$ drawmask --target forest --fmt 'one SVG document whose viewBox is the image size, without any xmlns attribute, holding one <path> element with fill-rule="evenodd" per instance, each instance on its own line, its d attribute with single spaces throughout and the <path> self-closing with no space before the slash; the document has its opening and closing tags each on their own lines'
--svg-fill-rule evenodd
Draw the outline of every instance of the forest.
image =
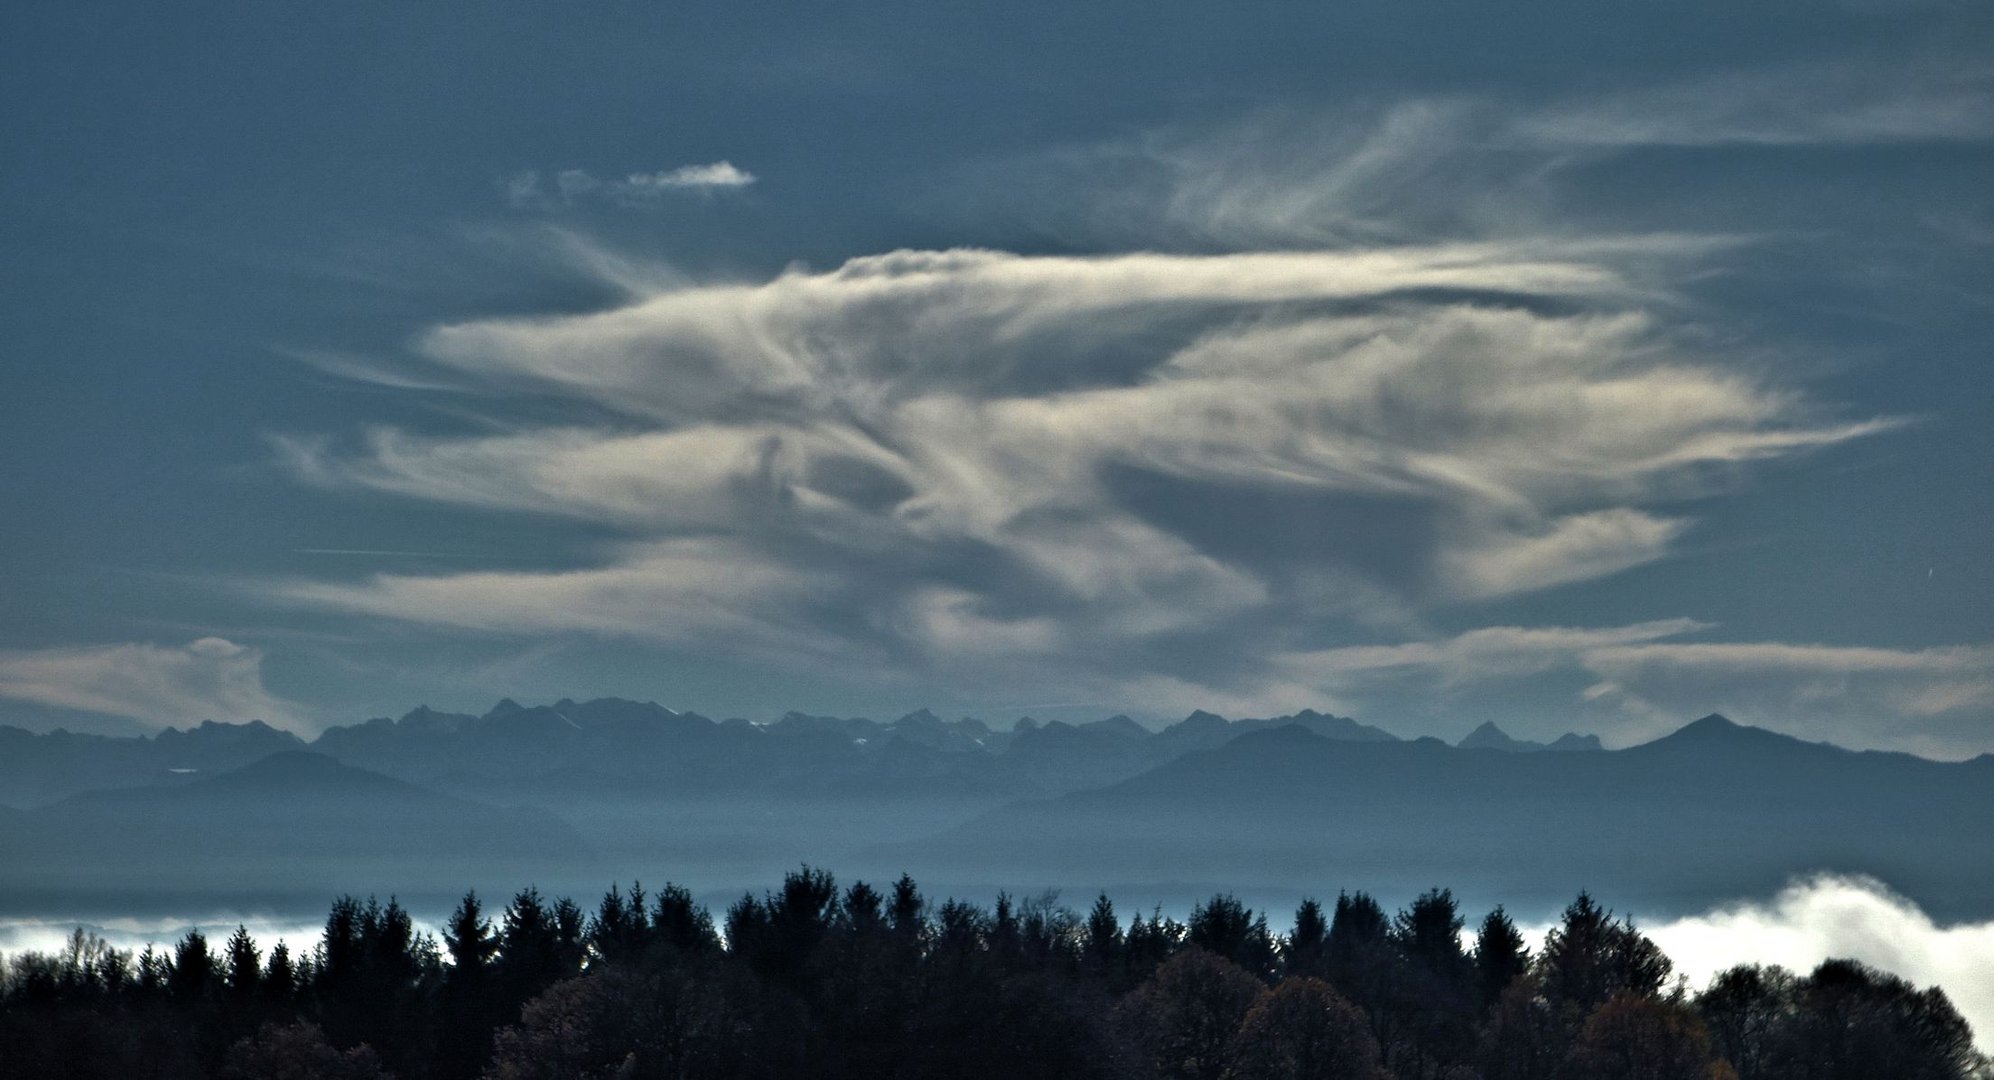
<svg viewBox="0 0 1994 1080">
<path fill-rule="evenodd" d="M 259 944 L 243 927 L 216 939 L 193 930 L 167 948 L 121 951 L 79 928 L 61 951 L 10 954 L 0 971 L 0 1073 L 7 1076 L 372 1080 L 703 1078 L 1083 1077 L 1224 1080 L 1295 1078 L 1481 1080 L 1857 1080 L 1994 1076 L 1946 995 L 1847 959 L 1828 960 L 1807 974 L 1742 964 L 1693 989 L 1633 923 L 1581 892 L 1535 949 L 1501 907 L 1470 924 L 1450 891 L 1433 888 L 1393 913 L 1362 891 L 1300 904 L 1282 932 L 1230 894 L 1212 895 L 1181 922 L 1156 909 L 1125 920 L 1105 895 L 1079 913 L 1051 895 L 932 902 L 908 876 L 882 888 L 805 866 L 762 895 L 745 894 L 716 917 L 683 886 L 611 888 L 594 909 L 526 887 L 498 908 L 468 893 L 435 936 L 395 900 L 337 898 L 309 952 Z"/>
</svg>

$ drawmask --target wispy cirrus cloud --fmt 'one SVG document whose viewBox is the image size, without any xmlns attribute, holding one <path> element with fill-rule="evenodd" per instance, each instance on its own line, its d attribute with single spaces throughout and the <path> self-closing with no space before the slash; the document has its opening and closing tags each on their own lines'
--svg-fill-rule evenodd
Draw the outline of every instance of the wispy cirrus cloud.
<svg viewBox="0 0 1994 1080">
<path fill-rule="evenodd" d="M 133 643 L 0 651 L 0 698 L 126 718 L 163 726 L 182 726 L 207 720 L 242 721 L 257 719 L 294 731 L 312 727 L 297 706 L 270 693 L 262 682 L 262 651 L 214 636 L 179 646 Z"/>
<path fill-rule="evenodd" d="M 497 572 L 278 583 L 284 601 L 493 633 L 591 632 L 920 673 L 977 689 L 1023 678 L 1085 696 L 1154 696 L 1156 673 L 1189 662 L 1174 677 L 1235 700 L 1291 626 L 1486 600 L 1590 580 L 1664 557 L 1692 520 L 1643 506 L 1729 490 L 1752 465 L 1884 431 L 1889 419 L 1838 417 L 1794 392 L 1739 373 L 1676 339 L 1656 319 L 1671 301 L 1649 269 L 1705 250 L 1674 237 L 1194 255 L 1028 256 L 985 250 L 901 251 L 755 282 L 682 283 L 639 294 L 629 304 L 580 316 L 487 320 L 436 327 L 420 339 L 421 360 L 491 397 L 554 395 L 619 418 L 588 427 L 502 424 L 495 434 L 438 436 L 380 427 L 353 443 L 288 438 L 277 444 L 294 475 L 313 483 L 488 510 L 560 516 L 614 527 L 629 537 L 592 568 L 562 573 Z M 1325 521 L 1361 512 L 1377 542 L 1282 550 L 1241 543 L 1192 519 L 1213 493 L 1252 498 L 1276 519 Z"/>
<path fill-rule="evenodd" d="M 1636 147 L 1983 138 L 1979 69 L 1967 63 L 1916 71 L 1830 63 L 1528 102 L 1436 97 L 1312 114 L 1290 109 L 978 166 L 948 190 L 1105 254 L 1053 256 L 983 249 L 893 251 L 754 279 L 691 280 L 560 238 L 568 263 L 610 266 L 626 300 L 583 315 L 487 319 L 433 326 L 414 343 L 422 380 L 476 394 L 486 423 L 475 435 L 378 426 L 349 438 L 278 438 L 292 475 L 319 485 L 486 511 L 564 517 L 617 531 L 591 567 L 557 574 L 506 571 L 264 583 L 282 601 L 485 633 L 609 633 L 686 649 L 731 650 L 982 694 L 1027 683 L 1067 696 L 1173 709 L 1191 700 L 1244 710 L 1316 702 L 1364 704 L 1383 681 L 1437 679 L 1444 685 L 1559 671 L 1592 685 L 1580 704 L 1636 733 L 1728 702 L 1749 718 L 1789 717 L 1807 702 L 1794 666 L 1771 663 L 1749 694 L 1688 653 L 1626 652 L 1711 629 L 1683 618 L 1600 632 L 1494 627 L 1444 640 L 1426 628 L 1500 601 L 1579 586 L 1667 559 L 1703 525 L 1699 501 L 1751 489 L 1759 467 L 1884 433 L 1903 420 L 1841 411 L 1723 352 L 1680 286 L 1754 243 L 1749 237 L 1668 232 L 1586 234 L 1554 212 L 1571 166 Z M 642 199 L 751 181 L 718 165 L 605 182 L 577 173 L 521 186 L 530 200 Z M 1875 673 L 1840 715 L 1886 705 L 1941 719 L 1963 716 L 1975 684 Z M 550 426 L 506 406 L 554 399 L 596 419 Z M 1351 638 L 1402 644 L 1324 650 Z"/>
<path fill-rule="evenodd" d="M 1559 146 L 1614 147 L 1664 146 L 1699 147 L 1734 145 L 1789 146 L 1971 141 L 1994 139 L 1994 67 L 1984 58 L 1927 57 L 1916 62 L 1822 61 L 1773 69 L 1720 72 L 1665 85 L 1630 88 L 1551 106 L 1514 120 L 1509 129 L 1521 137 Z"/>
<path fill-rule="evenodd" d="M 1658 82 L 1623 82 L 1534 96 L 1459 93 L 1274 106 L 1222 121 L 1161 126 L 1119 138 L 1061 147 L 962 169 L 951 192 L 967 192 L 976 211 L 1013 217 L 1067 243 L 1078 235 L 1098 242 L 1239 247 L 1347 246 L 1441 238 L 1570 235 L 1572 196 L 1589 194 L 1573 174 L 1631 151 L 1718 148 L 1872 147 L 1927 143 L 1978 143 L 1994 139 L 1994 64 L 1972 53 L 1933 51 L 1888 63 L 1866 58 L 1820 58 L 1773 67 L 1720 69 Z"/>
</svg>

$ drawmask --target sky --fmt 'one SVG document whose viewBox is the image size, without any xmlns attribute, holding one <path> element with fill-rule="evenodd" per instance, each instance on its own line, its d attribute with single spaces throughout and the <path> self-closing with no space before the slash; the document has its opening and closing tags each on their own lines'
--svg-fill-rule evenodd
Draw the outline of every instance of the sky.
<svg viewBox="0 0 1994 1080">
<path fill-rule="evenodd" d="M 118 733 L 256 717 L 302 733 L 411 709 L 618 695 L 719 716 L 969 714 L 990 720 L 1273 715 L 1308 707 L 1450 740 L 1490 719 L 1523 738 L 1586 730 L 1627 746 L 1710 712 L 1807 738 L 1956 759 L 1994 750 L 1994 14 L 1980 2 L 1704 3 L 1000 4 L 106 4 L 83 1 L 0 14 L 0 722 Z"/>
</svg>

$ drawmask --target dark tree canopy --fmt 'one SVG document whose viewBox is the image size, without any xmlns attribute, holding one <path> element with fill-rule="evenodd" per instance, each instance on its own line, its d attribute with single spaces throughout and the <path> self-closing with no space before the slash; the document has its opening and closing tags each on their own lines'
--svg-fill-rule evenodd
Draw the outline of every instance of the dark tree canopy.
<svg viewBox="0 0 1994 1080">
<path fill-rule="evenodd" d="M 1155 909 L 1123 923 L 1105 894 L 1079 915 L 1048 894 L 928 903 L 906 875 L 884 891 L 803 866 L 767 892 L 745 894 L 724 913 L 725 933 L 686 887 L 612 886 L 591 911 L 526 887 L 495 918 L 468 892 L 432 940 L 396 900 L 334 899 L 321 942 L 301 957 L 279 942 L 265 952 L 240 925 L 217 952 L 197 930 L 166 949 L 120 951 L 79 930 L 60 952 L 15 954 L 0 966 L 0 1074 L 40 1077 L 243 1077 L 436 1080 L 571 1078 L 1077 1078 L 1235 1080 L 1312 1077 L 1423 1080 L 1822 1080 L 1986 1080 L 1968 1026 L 1944 995 L 1849 960 L 1827 961 L 1803 978 L 1776 968 L 1734 967 L 1697 994 L 1666 989 L 1670 964 L 1649 939 L 1581 893 L 1534 957 L 1502 908 L 1479 919 L 1472 951 L 1460 946 L 1465 919 L 1447 889 L 1428 889 L 1391 916 L 1367 893 L 1343 892 L 1331 912 L 1305 900 L 1284 936 L 1228 892 L 1197 905 L 1184 924 Z"/>
<path fill-rule="evenodd" d="M 1484 1005 L 1492 1005 L 1509 985 L 1527 970 L 1530 960 L 1530 953 L 1520 932 L 1502 907 L 1498 906 L 1485 917 L 1479 926 L 1473 956 L 1476 971 L 1477 987 Z"/>
</svg>

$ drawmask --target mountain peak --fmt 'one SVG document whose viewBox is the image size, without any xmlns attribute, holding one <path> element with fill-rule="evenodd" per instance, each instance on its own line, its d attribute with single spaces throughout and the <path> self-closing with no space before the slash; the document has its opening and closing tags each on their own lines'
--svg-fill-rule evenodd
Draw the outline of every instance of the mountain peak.
<svg viewBox="0 0 1994 1080">
<path fill-rule="evenodd" d="M 1751 749 L 1765 751 L 1775 748 L 1810 747 L 1840 751 L 1838 747 L 1807 742 L 1789 735 L 1735 722 L 1719 714 L 1713 713 L 1683 726 L 1674 732 L 1643 745 L 1662 748 L 1722 748 L 1727 751 Z"/>
<path fill-rule="evenodd" d="M 1464 749 L 1484 749 L 1513 750 L 1527 745 L 1508 734 L 1492 721 L 1485 721 L 1456 743 L 1457 747 Z"/>
<path fill-rule="evenodd" d="M 1718 713 L 1711 713 L 1688 724 L 1677 730 L 1671 737 L 1721 737 L 1745 730 L 1745 727 Z"/>
</svg>

